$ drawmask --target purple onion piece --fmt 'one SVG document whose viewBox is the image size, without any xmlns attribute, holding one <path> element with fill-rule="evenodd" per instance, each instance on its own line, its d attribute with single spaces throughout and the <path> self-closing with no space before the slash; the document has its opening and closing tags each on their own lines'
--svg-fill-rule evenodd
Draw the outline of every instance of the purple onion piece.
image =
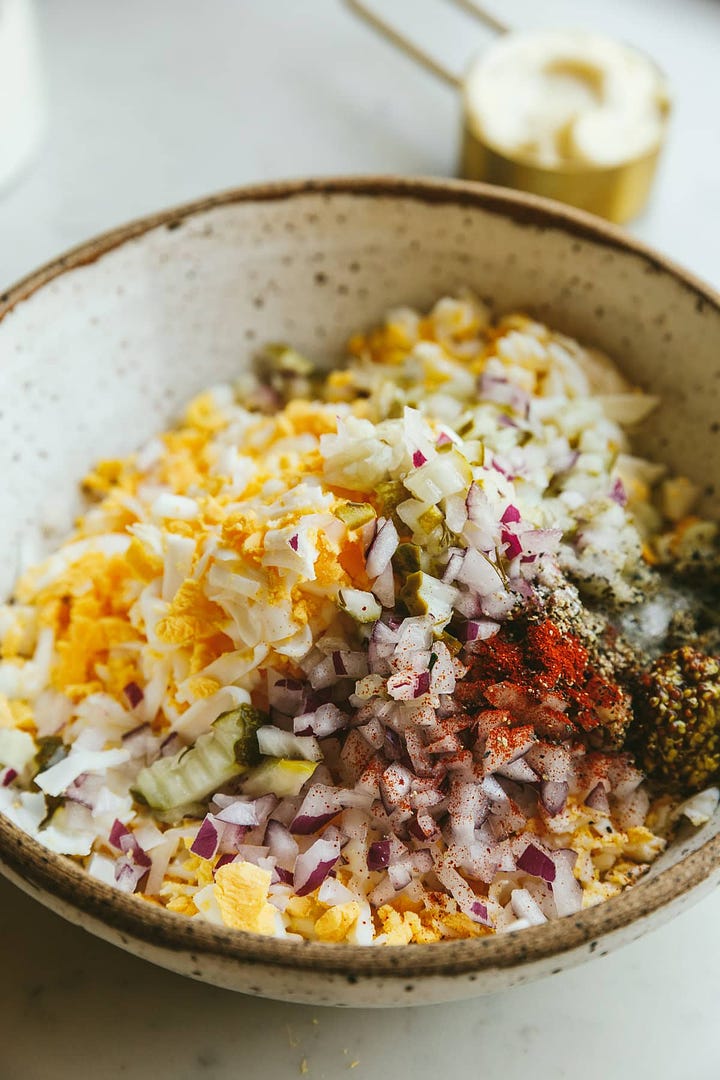
<svg viewBox="0 0 720 1080">
<path fill-rule="evenodd" d="M 479 901 L 475 901 L 471 905 L 469 914 L 477 920 L 487 924 L 488 922 L 488 913 L 487 906 Z"/>
<path fill-rule="evenodd" d="M 610 810 L 607 792 L 602 782 L 598 782 L 589 793 L 585 799 L 585 804 L 592 809 L 608 815 Z"/>
<path fill-rule="evenodd" d="M 233 862 L 237 856 L 233 853 L 223 853 L 218 859 L 213 869 L 213 875 L 223 866 Z"/>
<path fill-rule="evenodd" d="M 322 883 L 336 864 L 340 855 L 340 843 L 325 840 L 321 838 L 314 843 L 307 851 L 298 856 L 293 877 L 293 884 L 295 891 L 298 896 L 308 895 Z"/>
<path fill-rule="evenodd" d="M 190 849 L 191 853 L 208 860 L 214 857 L 218 849 L 220 838 L 219 832 L 213 820 L 211 815 L 207 815 L 202 823 Z"/>
<path fill-rule="evenodd" d="M 130 830 L 116 818 L 109 833 L 109 841 L 110 845 L 118 849 L 121 849 L 121 842 L 122 838 L 130 834 Z"/>
<path fill-rule="evenodd" d="M 501 518 L 501 523 L 504 524 L 515 523 L 520 522 L 521 518 L 520 511 L 514 505 L 510 504 L 504 512 Z"/>
<path fill-rule="evenodd" d="M 372 843 L 368 849 L 367 862 L 368 869 L 372 871 L 377 871 L 385 869 L 389 865 L 391 850 L 391 840 L 380 840 Z M 423 837 L 421 832 L 421 839 Z"/>
<path fill-rule="evenodd" d="M 136 708 L 144 699 L 144 692 L 136 682 L 132 681 L 124 686 L 123 692 L 132 709 Z"/>
<path fill-rule="evenodd" d="M 533 876 L 540 877 L 550 884 L 555 880 L 556 872 L 556 866 L 552 859 L 530 842 L 517 860 L 518 869 Z"/>
<path fill-rule="evenodd" d="M 565 808 L 569 791 L 569 783 L 562 781 L 545 781 L 541 784 L 540 791 L 540 798 L 542 803 L 549 815 L 554 816 L 562 812 Z"/>
</svg>

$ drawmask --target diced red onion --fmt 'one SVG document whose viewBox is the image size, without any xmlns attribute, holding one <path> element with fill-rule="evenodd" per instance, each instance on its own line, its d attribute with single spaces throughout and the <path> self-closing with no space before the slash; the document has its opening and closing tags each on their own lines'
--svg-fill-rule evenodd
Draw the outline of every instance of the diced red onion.
<svg viewBox="0 0 720 1080">
<path fill-rule="evenodd" d="M 388 867 L 387 872 L 388 878 L 392 884 L 395 891 L 399 891 L 406 887 L 410 882 L 412 878 L 412 866 L 408 858 L 402 862 L 393 864 Z"/>
<path fill-rule="evenodd" d="M 165 757 L 174 755 L 180 751 L 185 745 L 181 738 L 175 732 L 171 732 L 162 742 L 160 746 L 159 757 Z"/>
<path fill-rule="evenodd" d="M 533 744 L 536 738 L 532 725 L 523 725 L 509 728 L 501 724 L 488 733 L 483 754 L 483 765 L 486 773 L 493 773 L 500 767 L 515 761 L 524 756 Z"/>
<path fill-rule="evenodd" d="M 497 569 L 489 559 L 474 548 L 468 548 L 461 566 L 456 575 L 457 580 L 468 585 L 482 595 L 493 593 L 503 586 L 502 579 Z"/>
<path fill-rule="evenodd" d="M 517 868 L 530 875 L 540 877 L 550 884 L 555 880 L 556 872 L 556 865 L 552 859 L 532 843 L 528 843 L 521 855 L 517 859 Z"/>
<path fill-rule="evenodd" d="M 337 673 L 334 661 L 332 656 L 325 656 L 310 670 L 309 675 L 310 684 L 314 690 L 318 690 L 333 686 L 337 683 L 340 677 Z"/>
<path fill-rule="evenodd" d="M 614 756 L 611 760 L 608 776 L 610 781 L 613 793 L 617 798 L 622 799 L 636 790 L 644 778 L 642 773 L 635 767 L 629 755 L 623 754 Z"/>
<path fill-rule="evenodd" d="M 367 860 L 368 869 L 372 871 L 376 871 L 384 869 L 389 865 L 390 859 L 390 840 L 380 840 L 372 843 L 368 849 Z"/>
<path fill-rule="evenodd" d="M 110 831 L 109 840 L 110 844 L 121 851 L 124 855 L 116 862 L 115 873 L 115 880 L 118 887 L 127 892 L 134 892 L 147 873 L 152 864 L 152 860 L 140 846 L 133 833 L 116 818 Z"/>
<path fill-rule="evenodd" d="M 96 774 L 82 773 L 69 785 L 64 794 L 66 800 L 85 807 L 90 810 L 95 809 L 100 793 L 104 786 L 104 780 L 102 774 Z"/>
<path fill-rule="evenodd" d="M 441 578 L 442 582 L 446 584 L 452 584 L 456 579 L 463 562 L 464 554 L 459 552 L 454 552 L 450 555 Z"/>
<path fill-rule="evenodd" d="M 556 553 L 563 534 L 561 529 L 535 529 L 526 531 L 522 535 L 522 550 L 527 555 L 536 555 L 551 554 Z"/>
<path fill-rule="evenodd" d="M 0 773 L 0 787 L 7 787 L 15 780 L 19 773 L 12 767 L 8 767 Z"/>
<path fill-rule="evenodd" d="M 521 554 L 523 548 L 519 537 L 507 529 L 503 529 L 501 533 L 501 541 L 505 548 L 505 554 L 508 559 L 512 559 Z"/>
<path fill-rule="evenodd" d="M 610 494 L 610 499 L 622 507 L 627 506 L 628 496 L 622 481 L 620 478 L 615 478 Z"/>
<path fill-rule="evenodd" d="M 371 641 L 377 645 L 383 646 L 387 646 L 392 653 L 398 642 L 398 630 L 392 628 L 379 619 L 373 626 L 371 634 Z"/>
<path fill-rule="evenodd" d="M 201 858 L 209 860 L 213 858 L 217 851 L 219 844 L 219 832 L 214 822 L 212 815 L 207 815 L 201 825 L 190 849 L 191 852 Z"/>
<path fill-rule="evenodd" d="M 303 685 L 299 680 L 288 678 L 278 678 L 268 684 L 268 700 L 270 707 L 288 715 L 293 715 L 301 708 L 304 694 Z"/>
<path fill-rule="evenodd" d="M 255 844 L 241 844 L 237 846 L 236 853 L 238 861 L 244 861 L 253 863 L 255 865 L 266 867 L 266 861 L 270 852 L 266 846 Z"/>
<path fill-rule="evenodd" d="M 388 519 L 378 529 L 366 555 L 366 573 L 370 579 L 375 579 L 384 571 L 389 564 L 399 544 L 399 537 L 393 521 Z"/>
<path fill-rule="evenodd" d="M 295 735 L 313 735 L 319 738 L 324 738 L 346 727 L 348 723 L 348 717 L 334 703 L 327 703 L 320 706 L 313 712 L 305 713 L 295 717 L 293 721 L 293 727 Z"/>
<path fill-rule="evenodd" d="M 368 901 L 377 908 L 381 906 L 394 898 L 396 890 L 386 873 L 379 883 L 368 895 Z"/>
<path fill-rule="evenodd" d="M 406 746 L 409 757 L 414 770 L 420 776 L 428 775 L 432 773 L 432 764 L 430 760 L 421 733 L 415 728 L 408 727 L 405 732 Z"/>
<path fill-rule="evenodd" d="M 359 651 L 337 650 L 332 653 L 333 662 L 336 672 L 353 679 L 357 679 L 362 678 L 368 674 L 368 666 L 367 657 L 365 653 Z"/>
<path fill-rule="evenodd" d="M 561 782 L 568 780 L 572 765 L 570 752 L 567 747 L 542 741 L 538 741 L 530 750 L 527 755 L 527 760 L 535 770 L 547 781 Z"/>
<path fill-rule="evenodd" d="M 416 672 L 412 671 L 401 671 L 389 677 L 387 681 L 387 692 L 393 699 L 401 701 L 409 701 L 422 696 L 430 691 L 430 675 L 429 671 Z"/>
<path fill-rule="evenodd" d="M 384 570 L 375 578 L 372 584 L 372 591 L 378 601 L 383 608 L 390 609 L 395 605 L 395 580 L 392 566 L 389 562 Z"/>
<path fill-rule="evenodd" d="M 614 815 L 621 829 L 625 830 L 644 825 L 649 808 L 650 802 L 648 794 L 644 787 L 639 787 L 631 793 L 621 799 L 616 799 L 613 806 Z"/>
<path fill-rule="evenodd" d="M 485 371 L 481 376 L 479 383 L 479 393 L 482 400 L 509 407 L 519 415 L 524 417 L 528 416 L 530 405 L 530 395 L 525 391 L 504 377 Z"/>
<path fill-rule="evenodd" d="M 509 504 L 506 508 L 501 517 L 502 524 L 516 523 L 520 522 L 521 518 L 520 512 L 516 506 Z"/>
<path fill-rule="evenodd" d="M 383 772 L 381 782 L 381 795 L 388 811 L 396 807 L 410 792 L 413 779 L 412 774 L 407 768 L 400 764 L 394 763 Z"/>
<path fill-rule="evenodd" d="M 237 857 L 234 853 L 223 853 L 217 860 L 213 868 L 213 875 L 223 866 L 228 864 L 234 862 Z"/>
<path fill-rule="evenodd" d="M 144 692 L 136 682 L 131 681 L 124 686 L 123 692 L 132 710 L 135 708 L 144 700 Z"/>
<path fill-rule="evenodd" d="M 511 903 L 512 909 L 517 918 L 524 919 L 531 925 L 540 925 L 548 920 L 538 904 L 527 889 L 514 889 L 511 894 Z"/>
<path fill-rule="evenodd" d="M 217 820 L 231 824 L 249 827 L 257 826 L 260 823 L 255 802 L 235 799 L 223 808 L 220 811 L 216 816 Z"/>
<path fill-rule="evenodd" d="M 565 808 L 569 791 L 569 784 L 565 781 L 549 781 L 542 781 L 540 789 L 540 798 L 543 805 L 550 816 L 554 816 L 561 813 Z"/>
<path fill-rule="evenodd" d="M 598 782 L 586 797 L 584 801 L 586 806 L 604 815 L 609 815 L 610 811 L 608 796 L 603 782 Z"/>
<path fill-rule="evenodd" d="M 569 849 L 560 849 L 554 853 L 556 872 L 552 885 L 552 891 L 558 916 L 563 917 L 580 911 L 582 907 L 583 890 L 580 884 L 574 877 L 573 869 L 577 859 L 577 854 Z"/>
<path fill-rule="evenodd" d="M 316 831 L 338 814 L 341 810 L 342 806 L 337 789 L 318 784 L 313 784 L 306 795 L 295 817 L 290 825 L 290 832 L 297 835 L 309 835 Z"/>
<path fill-rule="evenodd" d="M 396 659 L 408 654 L 430 649 L 433 638 L 433 625 L 432 620 L 429 616 L 406 618 L 398 627 L 395 651 Z"/>
<path fill-rule="evenodd" d="M 128 827 L 117 819 L 115 819 L 111 828 L 109 836 L 109 841 L 110 845 L 118 849 L 125 850 L 121 848 L 121 842 L 124 838 L 132 835 Z"/>
<path fill-rule="evenodd" d="M 341 770 L 344 782 L 350 785 L 356 785 L 374 754 L 373 749 L 357 730 L 352 730 L 347 734 L 340 753 Z"/>
<path fill-rule="evenodd" d="M 323 838 L 316 840 L 307 851 L 298 855 L 295 866 L 293 881 L 295 893 L 301 897 L 307 895 L 320 886 L 338 861 L 341 853 L 341 845 L 339 840 L 328 841 Z"/>
<path fill-rule="evenodd" d="M 488 918 L 487 906 L 481 901 L 454 867 L 445 859 L 439 859 L 435 865 L 435 872 L 441 882 L 456 901 L 461 911 L 477 922 L 486 923 Z"/>
<path fill-rule="evenodd" d="M 425 464 L 427 460 L 426 456 L 419 450 L 414 450 L 412 457 L 412 462 L 414 467 L 418 468 Z"/>
<path fill-rule="evenodd" d="M 516 605 L 518 599 L 513 593 L 506 591 L 503 586 L 503 589 L 491 594 L 483 596 L 481 600 L 481 610 L 483 615 L 492 620 L 502 620 L 511 612 Z"/>
<path fill-rule="evenodd" d="M 129 893 L 134 893 L 142 880 L 148 873 L 148 868 L 126 857 L 118 860 L 115 865 L 115 884 L 122 891 Z"/>
<path fill-rule="evenodd" d="M 123 748 L 128 749 L 134 759 L 153 756 L 158 751 L 158 742 L 149 723 L 144 723 L 123 734 L 122 739 Z"/>
<path fill-rule="evenodd" d="M 525 759 L 521 758 L 515 761 L 507 763 L 498 767 L 495 771 L 500 775 L 517 783 L 534 783 L 538 781 L 538 776 Z"/>
<path fill-rule="evenodd" d="M 470 643 L 477 641 L 487 640 L 493 637 L 500 629 L 500 623 L 492 620 L 491 619 L 473 619 L 469 620 L 461 626 L 459 632 L 461 640 Z"/>
<path fill-rule="evenodd" d="M 298 845 L 288 828 L 278 821 L 272 819 L 268 823 L 265 835 L 265 844 L 269 847 L 269 852 L 276 860 L 277 865 L 291 872 L 299 852 Z"/>
</svg>

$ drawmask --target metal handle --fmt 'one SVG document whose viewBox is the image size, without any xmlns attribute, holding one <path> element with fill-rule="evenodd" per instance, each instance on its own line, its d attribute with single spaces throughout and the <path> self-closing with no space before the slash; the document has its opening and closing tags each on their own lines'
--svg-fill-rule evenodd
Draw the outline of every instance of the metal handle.
<svg viewBox="0 0 720 1080">
<path fill-rule="evenodd" d="M 365 4 L 363 0 L 345 0 L 348 7 L 371 27 L 417 63 L 454 88 L 459 88 L 463 81 L 461 77 L 446 67 L 380 15 Z M 496 33 L 507 33 L 509 28 L 474 0 L 450 0 Z"/>
</svg>

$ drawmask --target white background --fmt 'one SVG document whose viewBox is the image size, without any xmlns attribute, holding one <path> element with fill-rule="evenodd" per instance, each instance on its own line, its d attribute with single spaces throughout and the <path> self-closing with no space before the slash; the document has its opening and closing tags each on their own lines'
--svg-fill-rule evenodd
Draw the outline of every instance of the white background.
<svg viewBox="0 0 720 1080">
<path fill-rule="evenodd" d="M 134 216 L 241 182 L 277 177 L 356 172 L 452 174 L 460 116 L 454 95 L 374 36 L 332 0 L 47 0 L 39 8 L 50 112 L 48 133 L 36 163 L 0 199 L 0 288 L 69 245 Z M 323 1010 L 260 1001 L 209 988 L 164 973 L 83 934 L 0 882 L 0 1076 L 3 1080 L 150 1077 L 160 1080 L 298 1077 L 304 1059 L 311 1078 L 386 1077 L 404 1080 L 554 1077 L 708 1078 L 720 1076 L 720 898 L 712 896 L 669 926 L 615 955 L 536 985 L 457 1005 L 387 1012 Z M 669 74 L 677 96 L 674 122 L 653 205 L 632 230 L 717 286 L 720 282 L 720 4 L 715 0 L 510 0 L 494 9 L 514 25 L 593 25 L 645 47 Z M 445 0 L 385 0 L 384 11 L 413 19 L 415 34 L 460 68 L 488 38 Z"/>
</svg>

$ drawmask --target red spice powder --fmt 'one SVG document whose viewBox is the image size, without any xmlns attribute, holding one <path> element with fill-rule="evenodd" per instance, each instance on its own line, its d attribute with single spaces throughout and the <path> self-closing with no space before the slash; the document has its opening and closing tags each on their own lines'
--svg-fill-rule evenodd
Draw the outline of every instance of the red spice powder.
<svg viewBox="0 0 720 1080">
<path fill-rule="evenodd" d="M 531 714 L 512 717 L 517 722 L 532 722 L 532 703 L 547 713 L 549 704 L 557 720 L 586 732 L 603 725 L 603 714 L 619 705 L 623 699 L 623 693 L 619 686 L 601 676 L 590 664 L 587 650 L 575 635 L 561 631 L 550 619 L 537 623 L 519 620 L 506 624 L 495 637 L 476 645 L 466 677 L 457 684 L 455 695 L 457 701 L 471 714 L 487 709 L 489 699 L 484 691 L 500 682 L 517 690 L 517 702 L 522 701 Z"/>
</svg>

